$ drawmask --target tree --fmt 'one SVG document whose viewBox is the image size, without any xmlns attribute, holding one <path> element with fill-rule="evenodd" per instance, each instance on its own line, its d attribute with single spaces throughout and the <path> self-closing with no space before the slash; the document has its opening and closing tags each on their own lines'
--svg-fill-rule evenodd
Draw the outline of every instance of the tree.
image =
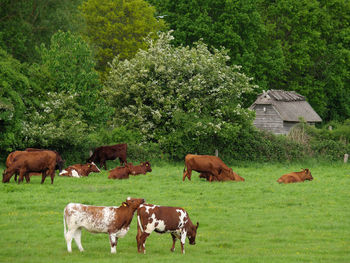
<svg viewBox="0 0 350 263">
<path fill-rule="evenodd" d="M 2 0 L 0 4 L 0 46 L 10 54 L 22 62 L 30 62 L 37 61 L 38 57 L 35 48 L 42 43 L 48 44 L 52 35 L 59 29 L 66 31 L 67 30 L 74 32 L 78 31 L 82 23 L 82 19 L 79 15 L 77 7 L 83 0 L 62 0 L 58 1 L 54 0 L 18 0 L 14 1 L 8 0 Z"/>
<path fill-rule="evenodd" d="M 21 146 L 21 139 L 22 121 L 24 117 L 25 106 L 22 97 L 23 92 L 30 89 L 30 83 L 27 77 L 22 72 L 22 66 L 20 62 L 15 59 L 5 51 L 0 48 L 0 134 L 1 132 L 0 141 L 0 152 L 8 152 L 14 150 L 16 147 Z"/>
<path fill-rule="evenodd" d="M 41 58 L 40 63 L 32 66 L 37 68 L 41 74 L 34 81 L 42 84 L 42 89 L 45 93 L 50 92 L 61 93 L 69 95 L 74 95 L 75 101 L 79 105 L 83 120 L 91 126 L 97 127 L 101 123 L 105 123 L 108 119 L 110 115 L 110 111 L 103 99 L 100 98 L 99 94 L 102 89 L 98 74 L 94 69 L 95 64 L 92 52 L 88 44 L 80 36 L 67 32 L 59 31 L 52 36 L 49 48 L 42 44 L 38 50 Z"/>
<path fill-rule="evenodd" d="M 164 28 L 163 20 L 154 18 L 155 9 L 143 0 L 88 0 L 81 5 L 82 13 L 86 22 L 86 36 L 95 47 L 97 54 L 96 54 L 98 63 L 97 68 L 100 72 L 105 72 L 108 68 L 108 63 L 116 56 L 123 60 L 132 58 L 140 48 L 146 48 L 144 38 L 152 32 L 155 33 Z M 155 39 L 156 34 L 150 36 Z"/>
<path fill-rule="evenodd" d="M 251 125 L 253 114 L 248 110 L 242 108 L 241 101 L 242 95 L 251 91 L 256 87 L 250 84 L 251 79 L 241 73 L 238 66 L 228 66 L 229 57 L 226 50 L 220 50 L 214 49 L 212 54 L 204 43 L 198 42 L 192 47 L 174 47 L 169 43 L 173 38 L 170 33 L 161 33 L 157 41 L 148 38 L 149 50 L 140 50 L 133 59 L 121 61 L 117 57 L 113 62 L 104 93 L 111 106 L 116 108 L 115 125 L 125 125 L 131 129 L 138 129 L 143 137 L 144 142 L 150 141 L 157 142 L 176 158 L 182 158 L 185 152 L 205 152 L 224 145 L 241 130 Z"/>
</svg>

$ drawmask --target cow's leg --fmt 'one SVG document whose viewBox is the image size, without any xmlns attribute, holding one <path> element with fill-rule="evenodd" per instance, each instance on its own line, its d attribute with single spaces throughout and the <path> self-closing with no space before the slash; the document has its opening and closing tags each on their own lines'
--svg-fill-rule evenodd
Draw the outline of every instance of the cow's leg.
<svg viewBox="0 0 350 263">
<path fill-rule="evenodd" d="M 80 251 L 83 252 L 84 250 L 81 243 L 81 228 L 77 228 L 79 229 L 76 229 L 73 235 L 73 237 Z"/>
<path fill-rule="evenodd" d="M 65 237 L 67 245 L 67 251 L 71 253 L 72 251 L 72 241 L 74 234 L 74 232 L 77 230 L 73 229 L 75 230 L 68 230 L 66 234 L 65 232 Z"/>
<path fill-rule="evenodd" d="M 172 232 L 171 234 L 173 242 L 171 250 L 173 253 L 175 250 L 175 246 L 176 238 L 177 238 Z"/>
<path fill-rule="evenodd" d="M 109 236 L 111 248 L 111 253 L 116 253 L 116 248 L 118 240 L 118 236 L 117 238 L 116 233 L 109 233 Z"/>
<path fill-rule="evenodd" d="M 47 175 L 47 170 L 46 170 L 42 172 L 42 177 L 41 184 L 43 184 Z"/>
<path fill-rule="evenodd" d="M 25 173 L 25 171 L 24 170 L 20 170 L 18 181 L 18 184 L 20 184 L 23 180 Z"/>
<path fill-rule="evenodd" d="M 51 184 L 53 184 L 55 175 L 55 170 L 53 169 L 54 170 L 49 170 L 49 172 L 51 179 Z"/>
<path fill-rule="evenodd" d="M 145 244 L 146 242 L 147 237 L 151 234 L 144 232 L 143 232 L 140 237 L 140 247 L 141 251 L 138 252 L 142 253 L 141 252 L 145 254 L 146 254 Z"/>
<path fill-rule="evenodd" d="M 181 240 L 181 248 L 182 254 L 185 254 L 185 250 L 184 247 L 186 239 L 187 233 L 185 230 L 182 230 L 181 233 L 180 242 Z"/>
<path fill-rule="evenodd" d="M 30 181 L 30 177 L 29 173 L 26 173 L 25 175 L 26 183 L 29 183 Z"/>
<path fill-rule="evenodd" d="M 183 176 L 183 181 L 185 181 L 185 178 L 188 177 L 188 178 L 191 182 L 191 176 L 192 170 L 187 168 L 187 169 L 188 170 L 184 171 Z"/>
</svg>

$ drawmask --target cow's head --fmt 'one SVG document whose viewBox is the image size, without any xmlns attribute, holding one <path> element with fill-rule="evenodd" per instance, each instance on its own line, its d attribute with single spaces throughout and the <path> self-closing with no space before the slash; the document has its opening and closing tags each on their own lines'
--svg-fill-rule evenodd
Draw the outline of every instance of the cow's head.
<svg viewBox="0 0 350 263">
<path fill-rule="evenodd" d="M 304 179 L 307 180 L 313 180 L 313 178 L 309 169 L 305 168 L 307 169 L 303 169 L 304 175 Z"/>
<path fill-rule="evenodd" d="M 195 243 L 196 235 L 199 224 L 198 221 L 196 225 L 192 225 L 187 234 L 189 240 L 189 244 L 191 245 L 195 245 Z"/>
<path fill-rule="evenodd" d="M 9 182 L 12 175 L 12 174 L 9 173 L 7 169 L 5 169 L 3 173 L 3 177 L 2 181 L 3 183 L 7 183 Z"/>
<path fill-rule="evenodd" d="M 151 165 L 149 161 L 144 162 L 146 163 L 141 163 L 145 168 L 145 172 L 152 172 Z"/>
<path fill-rule="evenodd" d="M 93 161 L 92 163 L 88 163 L 88 167 L 90 172 L 92 172 L 99 173 L 100 171 L 100 170 Z"/>
<path fill-rule="evenodd" d="M 140 199 L 128 197 L 125 202 L 122 203 L 122 206 L 127 207 L 129 207 L 136 210 L 139 206 L 145 202 L 145 200 L 144 199 Z"/>
</svg>

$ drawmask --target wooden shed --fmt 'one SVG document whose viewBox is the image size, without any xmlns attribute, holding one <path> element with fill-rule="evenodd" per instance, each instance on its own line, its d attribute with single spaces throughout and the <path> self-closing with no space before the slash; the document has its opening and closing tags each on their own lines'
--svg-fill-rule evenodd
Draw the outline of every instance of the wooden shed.
<svg viewBox="0 0 350 263">
<path fill-rule="evenodd" d="M 309 124 L 313 125 L 323 120 L 320 117 L 305 99 L 305 97 L 293 91 L 275 90 L 270 90 L 261 94 L 260 94 L 254 103 L 250 107 L 251 110 L 255 110 L 256 116 L 254 124 L 257 128 L 269 131 L 275 134 L 287 134 L 293 126 L 300 122 L 300 117 Z"/>
</svg>

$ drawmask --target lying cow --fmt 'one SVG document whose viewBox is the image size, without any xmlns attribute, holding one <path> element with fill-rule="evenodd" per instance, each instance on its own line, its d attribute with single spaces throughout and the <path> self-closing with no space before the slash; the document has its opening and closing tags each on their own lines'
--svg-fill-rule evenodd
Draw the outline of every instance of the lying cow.
<svg viewBox="0 0 350 263">
<path fill-rule="evenodd" d="M 217 176 L 214 176 L 210 173 L 200 173 L 199 178 L 203 178 L 210 182 L 217 181 L 245 181 L 245 179 L 236 173 L 232 171 L 232 173 L 230 172 L 223 172 Z"/>
<path fill-rule="evenodd" d="M 30 152 L 24 151 L 14 157 L 13 161 L 10 166 L 4 171 L 3 178 L 3 183 L 9 182 L 10 178 L 15 174 L 19 174 L 18 184 L 23 181 L 24 176 L 26 179 L 29 183 L 29 174 L 33 172 L 42 173 L 42 177 L 41 184 L 44 183 L 46 176 L 49 175 L 51 176 L 51 184 L 53 184 L 55 173 L 55 169 L 57 162 L 56 153 L 48 150 L 49 151 L 36 151 Z"/>
<path fill-rule="evenodd" d="M 122 203 L 122 205 L 118 207 L 99 206 L 83 205 L 84 204 L 71 203 L 66 206 L 64 210 L 64 235 L 67 245 L 68 252 L 72 252 L 71 242 L 72 242 L 73 237 L 80 251 L 84 251 L 81 242 L 81 230 L 83 228 L 92 233 L 104 233 L 109 234 L 111 249 L 111 253 L 116 253 L 116 249 L 118 238 L 124 237 L 127 233 L 134 214 L 139 205 L 144 204 L 144 199 L 137 199 L 128 197 L 126 201 Z M 67 229 L 65 228 L 67 223 Z"/>
<path fill-rule="evenodd" d="M 185 167 L 183 173 L 183 182 L 187 176 L 190 181 L 191 179 L 192 170 L 196 171 L 203 174 L 202 177 L 208 177 L 208 181 L 213 181 L 217 180 L 222 181 L 231 180 L 235 180 L 235 175 L 231 168 L 228 167 L 219 157 L 207 155 L 199 155 L 187 154 L 185 158 Z M 238 178 L 237 176 L 238 181 L 242 181 L 243 178 Z"/>
<path fill-rule="evenodd" d="M 121 167 L 117 167 L 109 171 L 108 179 L 129 179 L 129 177 L 130 173 L 131 173 L 129 164 L 124 165 L 126 166 Z"/>
<path fill-rule="evenodd" d="M 68 167 L 62 171 L 59 175 L 62 176 L 75 177 L 79 178 L 81 177 L 88 176 L 91 172 L 98 173 L 100 172 L 100 169 L 92 162 L 93 163 L 81 164 L 76 164 Z"/>
<path fill-rule="evenodd" d="M 130 170 L 130 174 L 134 175 L 145 174 L 148 172 L 152 172 L 151 165 L 149 161 L 145 161 L 147 162 L 141 162 L 140 165 L 135 166 L 130 163 L 128 163 L 129 168 Z"/>
<path fill-rule="evenodd" d="M 302 171 L 298 172 L 294 172 L 287 174 L 281 176 L 277 181 L 279 183 L 283 183 L 287 184 L 288 183 L 303 182 L 306 180 L 313 180 L 313 178 L 309 169 L 302 169 Z"/>
<path fill-rule="evenodd" d="M 107 170 L 106 160 L 114 160 L 119 157 L 120 163 L 122 165 L 127 163 L 127 144 L 115 144 L 117 145 L 105 146 L 101 146 L 95 149 L 93 153 L 89 159 L 86 161 L 89 163 L 93 162 L 97 163 L 101 166 L 100 167 L 104 166 L 105 170 Z"/>
<path fill-rule="evenodd" d="M 138 229 L 136 238 L 139 253 L 146 253 L 145 247 L 145 243 L 148 236 L 154 231 L 160 234 L 166 233 L 170 233 L 172 237 L 173 243 L 171 249 L 172 252 L 174 252 L 176 239 L 180 239 L 181 245 L 181 250 L 183 254 L 185 253 L 184 244 L 185 246 L 186 237 L 188 237 L 190 245 L 194 245 L 198 226 L 200 224 L 193 225 L 190 219 L 188 213 L 184 209 L 177 207 L 170 207 L 160 206 L 148 204 L 143 204 L 137 209 Z"/>
</svg>

